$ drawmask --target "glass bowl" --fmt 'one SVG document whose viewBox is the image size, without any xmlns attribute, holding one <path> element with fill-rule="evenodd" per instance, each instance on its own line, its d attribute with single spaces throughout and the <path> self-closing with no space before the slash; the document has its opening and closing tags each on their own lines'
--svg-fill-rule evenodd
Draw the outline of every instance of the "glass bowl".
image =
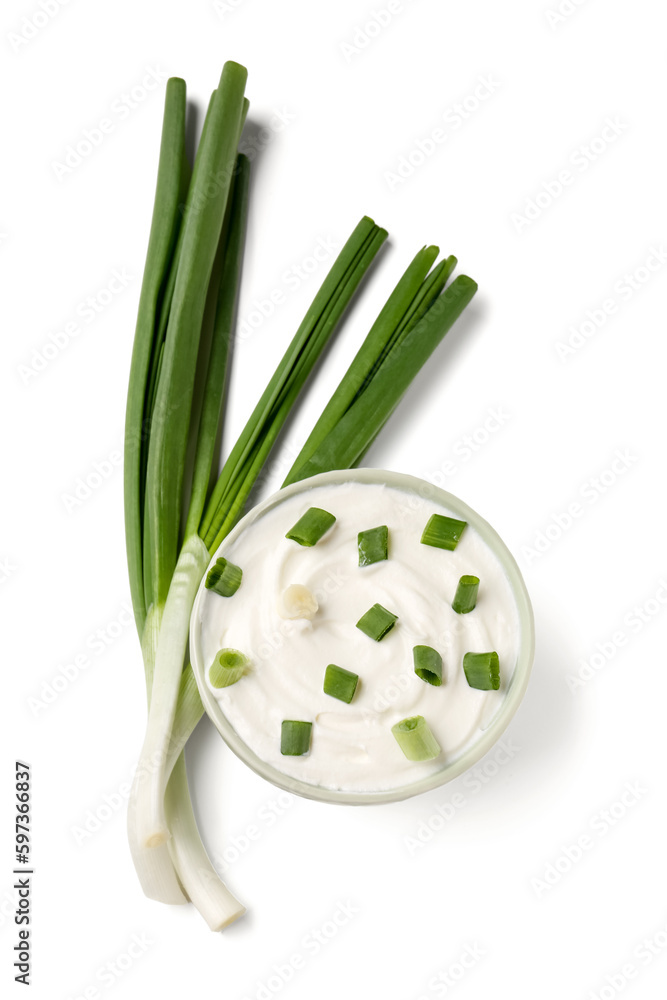
<svg viewBox="0 0 667 1000">
<path fill-rule="evenodd" d="M 324 473 L 284 488 L 259 504 L 243 517 L 221 544 L 211 560 L 211 565 L 226 552 L 236 539 L 266 513 L 295 495 L 307 493 L 314 488 L 354 482 L 390 486 L 420 499 L 442 505 L 474 528 L 493 552 L 503 568 L 516 603 L 519 621 L 518 657 L 503 700 L 488 726 L 454 759 L 444 762 L 442 768 L 420 779 L 398 787 L 376 791 L 353 791 L 327 788 L 287 775 L 258 757 L 233 728 L 207 684 L 201 646 L 201 609 L 206 593 L 203 579 L 193 606 L 190 627 L 190 658 L 202 701 L 207 714 L 230 749 L 256 773 L 280 788 L 307 798 L 328 802 L 348 804 L 368 804 L 399 801 L 440 786 L 456 777 L 480 760 L 500 738 L 515 713 L 527 687 L 534 655 L 534 624 L 532 608 L 525 584 L 515 560 L 497 533 L 483 518 L 457 497 L 421 479 L 400 473 L 373 469 L 354 469 Z"/>
</svg>

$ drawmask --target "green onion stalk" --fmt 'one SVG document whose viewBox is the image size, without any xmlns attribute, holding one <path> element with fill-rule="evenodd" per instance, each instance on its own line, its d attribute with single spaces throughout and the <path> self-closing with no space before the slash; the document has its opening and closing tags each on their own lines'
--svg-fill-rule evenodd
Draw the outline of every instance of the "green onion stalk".
<svg viewBox="0 0 667 1000">
<path fill-rule="evenodd" d="M 161 678 L 160 639 L 175 632 L 175 618 L 166 605 L 173 577 L 177 594 L 203 555 L 200 545 L 189 544 L 176 574 L 175 556 L 181 512 L 184 462 L 202 320 L 207 299 L 220 287 L 209 360 L 212 368 L 224 358 L 229 337 L 229 288 L 236 290 L 247 199 L 247 161 L 237 157 L 238 140 L 248 106 L 243 94 L 247 72 L 235 63 L 225 65 L 218 90 L 213 93 L 191 180 L 185 154 L 185 84 L 176 78 L 168 81 L 155 202 L 134 342 L 126 417 L 125 460 L 125 517 L 130 582 L 135 618 L 142 641 L 151 735 L 169 697 Z M 173 760 L 170 799 L 177 795 L 182 823 L 176 838 L 150 848 L 137 836 L 133 801 L 128 814 L 130 849 L 144 891 L 149 897 L 176 904 L 193 899 L 212 927 L 221 927 L 244 911 L 213 870 L 196 830 L 181 752 Z M 142 752 L 135 776 L 134 790 L 152 787 L 154 773 L 162 766 L 155 739 L 148 753 Z M 215 259 L 221 258 L 222 266 L 213 274 Z"/>
<path fill-rule="evenodd" d="M 170 268 L 178 236 L 180 220 L 179 207 L 188 184 L 190 171 L 185 154 L 185 127 L 186 87 L 184 81 L 173 77 L 167 83 L 155 202 L 140 298 L 128 389 L 124 458 L 125 524 L 129 576 L 134 615 L 142 646 L 148 703 L 152 692 L 152 671 L 161 617 L 156 607 L 147 614 L 144 589 L 143 545 L 144 483 L 147 461 L 150 413 L 147 409 L 151 383 L 158 364 L 159 353 L 155 346 L 155 330 L 159 320 L 161 303 L 164 293 L 164 275 Z M 154 852 L 142 851 L 130 836 L 130 849 L 145 895 L 173 904 L 186 902 L 187 898 L 166 847 Z"/>
</svg>

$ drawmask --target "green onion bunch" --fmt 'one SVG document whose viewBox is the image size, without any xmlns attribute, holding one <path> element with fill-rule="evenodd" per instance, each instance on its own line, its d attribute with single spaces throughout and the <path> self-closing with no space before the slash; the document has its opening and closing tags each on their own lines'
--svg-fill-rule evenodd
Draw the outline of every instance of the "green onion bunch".
<svg viewBox="0 0 667 1000">
<path fill-rule="evenodd" d="M 126 415 L 124 472 L 126 543 L 132 603 L 143 655 L 148 705 L 147 725 L 128 808 L 128 836 L 135 866 L 145 895 L 170 904 L 192 901 L 213 930 L 219 930 L 238 918 L 245 910 L 223 884 L 209 861 L 198 832 L 189 792 L 183 750 L 204 710 L 188 660 L 189 617 L 197 590 L 217 547 L 242 515 L 251 492 L 297 398 L 388 234 L 369 218 L 362 218 L 341 250 L 219 473 L 217 450 L 242 263 L 248 206 L 249 162 L 237 149 L 248 110 L 245 67 L 228 61 L 212 95 L 192 168 L 185 154 L 186 83 L 174 77 L 167 85 L 155 198 L 131 362 Z M 475 293 L 476 283 L 463 275 L 447 284 L 457 260 L 451 256 L 437 264 L 438 247 L 423 248 L 403 274 L 300 452 L 285 482 L 289 484 L 320 472 L 357 466 L 413 379 Z M 218 662 L 218 683 L 225 685 L 244 667 L 234 650 L 224 650 Z M 222 589 L 238 586 L 234 567 L 221 561 L 210 570 Z M 283 736 L 295 754 L 310 735 L 295 723 Z M 369 538 L 370 559 L 382 558 L 374 552 L 383 539 Z M 333 695 L 342 698 L 339 677 Z"/>
</svg>

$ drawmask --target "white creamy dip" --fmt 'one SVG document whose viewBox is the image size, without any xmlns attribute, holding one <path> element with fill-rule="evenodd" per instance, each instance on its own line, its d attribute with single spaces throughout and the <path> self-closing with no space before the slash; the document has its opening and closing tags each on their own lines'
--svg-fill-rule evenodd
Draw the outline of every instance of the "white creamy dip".
<svg viewBox="0 0 667 1000">
<path fill-rule="evenodd" d="M 511 587 L 498 557 L 469 523 L 453 552 L 420 543 L 423 530 L 432 513 L 459 516 L 438 504 L 393 487 L 355 482 L 314 488 L 291 497 L 257 518 L 222 554 L 244 571 L 240 589 L 229 599 L 207 590 L 199 606 L 202 657 L 208 684 L 208 669 L 221 647 L 240 650 L 251 659 L 251 670 L 235 684 L 218 690 L 208 685 L 229 723 L 257 756 L 283 773 L 325 788 L 362 792 L 393 789 L 419 780 L 451 763 L 487 728 L 502 702 L 519 653 L 519 615 Z M 393 724 L 413 715 L 423 715 L 443 751 L 437 758 L 422 762 L 407 761 L 391 730 Z M 469 688 L 462 666 L 464 653 L 495 651 L 500 655 L 500 690 L 484 691 Z M 304 547 L 284 535 L 310 507 L 320 507 L 336 516 L 336 523 L 313 547 Z M 359 568 L 357 533 L 383 524 L 389 527 L 389 559 Z M 312 620 L 281 618 L 281 595 L 293 584 L 305 585 L 320 605 Z M 282 756 L 280 749 L 282 720 L 312 721 L 311 752 L 299 757 Z M 349 705 L 323 692 L 323 677 L 329 663 L 360 675 L 355 696 Z M 414 674 L 413 646 L 421 644 L 435 648 L 443 657 L 443 685 L 429 685 Z M 397 625 L 380 641 L 374 641 L 355 626 L 360 617 L 376 602 L 398 616 Z M 480 577 L 478 601 L 474 611 L 460 616 L 450 606 L 462 574 Z"/>
</svg>

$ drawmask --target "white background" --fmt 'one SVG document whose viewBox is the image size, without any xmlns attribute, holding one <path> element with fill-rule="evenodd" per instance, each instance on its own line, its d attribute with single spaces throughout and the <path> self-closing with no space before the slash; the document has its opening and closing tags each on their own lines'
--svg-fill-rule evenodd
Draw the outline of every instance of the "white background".
<svg viewBox="0 0 667 1000">
<path fill-rule="evenodd" d="M 1 606 L 5 639 L 2 744 L 3 825 L 0 894 L 3 978 L 13 975 L 11 778 L 14 758 L 28 758 L 34 775 L 34 997 L 181 996 L 252 998 L 297 953 L 306 966 L 270 994 L 298 998 L 378 995 L 390 1000 L 438 997 L 651 998 L 661 995 L 667 976 L 664 730 L 665 501 L 664 452 L 664 24 L 651 0 L 561 3 L 566 17 L 549 17 L 558 1 L 404 2 L 382 29 L 364 27 L 386 3 L 237 0 L 216 6 L 206 0 L 70 0 L 25 42 L 15 38 L 40 9 L 36 0 L 13 0 L 2 7 L 3 140 L 0 263 L 3 281 Z M 250 912 L 222 935 L 211 934 L 192 907 L 166 908 L 142 898 L 126 847 L 123 808 L 108 809 L 123 797 L 141 741 L 145 710 L 140 648 L 127 614 L 120 450 L 130 351 L 154 187 L 166 74 L 183 75 L 199 117 L 228 57 L 249 66 L 250 136 L 282 112 L 294 118 L 256 156 L 240 321 L 276 288 L 286 292 L 283 303 L 236 348 L 224 445 L 229 449 L 325 273 L 324 265 L 292 291 L 281 277 L 310 254 L 321 236 L 342 243 L 364 212 L 389 229 L 392 238 L 290 423 L 265 492 L 275 487 L 402 269 L 420 245 L 435 241 L 480 283 L 479 297 L 414 384 L 366 461 L 441 482 L 491 521 L 517 556 L 534 602 L 538 651 L 529 691 L 506 737 L 518 751 L 499 768 L 489 754 L 481 787 L 468 777 L 401 805 L 353 810 L 292 799 L 271 828 L 257 816 L 279 793 L 238 763 L 205 720 L 187 750 L 193 793 L 205 843 L 219 864 L 253 823 L 262 835 L 229 866 L 225 878 Z M 59 180 L 54 165 L 104 116 L 115 124 L 103 143 Z M 90 324 L 77 311 L 83 299 L 104 290 L 115 268 L 132 278 Z M 447 136 L 400 184 L 387 178 L 437 127 Z M 124 117 L 110 109 L 152 69 L 162 82 Z M 356 911 L 316 955 L 307 935 L 333 918 L 342 903 Z M 616 309 L 566 356 L 558 348 L 610 298 Z M 151 942 L 119 980 L 98 972 L 124 955 L 135 933 Z M 77 655 L 88 662 L 46 708 L 34 704 Z M 35 355 L 73 320 L 80 332 L 37 372 Z M 66 498 L 104 462 L 107 478 L 76 506 Z M 97 811 L 106 819 L 83 842 L 79 832 Z M 588 846 L 576 863 L 565 856 L 582 836 Z M 483 429 L 492 409 L 503 413 L 500 429 Z M 492 80 L 486 100 L 474 98 L 481 79 Z M 559 192 L 554 180 L 565 169 L 573 181 Z M 453 983 L 466 948 L 470 967 Z M 431 823 L 439 805 L 453 818 Z"/>
</svg>

